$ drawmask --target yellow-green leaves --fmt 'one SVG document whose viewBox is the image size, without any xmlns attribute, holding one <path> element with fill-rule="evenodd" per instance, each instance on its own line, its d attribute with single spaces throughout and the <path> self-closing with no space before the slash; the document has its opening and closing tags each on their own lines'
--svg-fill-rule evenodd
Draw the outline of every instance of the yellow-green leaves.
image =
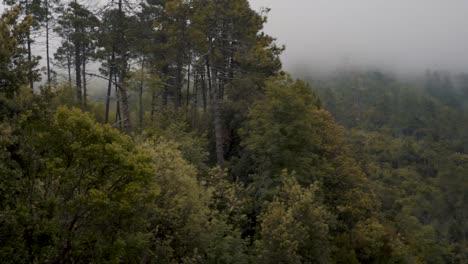
<svg viewBox="0 0 468 264">
<path fill-rule="evenodd" d="M 0 93 L 11 95 L 27 82 L 27 77 L 30 72 L 31 68 L 35 63 L 36 61 L 28 62 L 26 58 L 26 50 L 22 47 L 26 40 L 26 36 L 29 32 L 32 22 L 32 18 L 27 15 L 24 19 L 20 19 L 20 9 L 16 7 L 3 13 L 0 19 Z M 35 72 L 30 73 L 35 75 Z"/>
<path fill-rule="evenodd" d="M 155 202 L 160 191 L 156 178 L 156 168 L 153 162 L 153 155 L 145 149 L 137 145 L 127 136 L 121 134 L 110 126 L 97 124 L 91 116 L 79 110 L 61 107 L 52 117 L 44 116 L 39 120 L 32 122 L 27 118 L 20 122 L 21 130 L 16 132 L 22 140 L 15 152 L 22 164 L 22 176 L 13 180 L 17 193 L 15 206 L 9 214 L 14 219 L 20 220 L 24 207 L 30 215 L 26 222 L 21 224 L 18 229 L 31 229 L 33 240 L 36 235 L 47 236 L 47 241 L 42 243 L 34 242 L 35 249 L 29 257 L 49 259 L 59 258 L 63 262 L 80 262 L 84 260 L 91 262 L 124 262 L 144 254 L 147 249 L 150 218 L 155 209 Z M 17 242 L 26 247 L 29 242 L 26 238 Z"/>
<path fill-rule="evenodd" d="M 282 256 L 291 256 L 282 263 L 299 263 L 306 256 L 321 256 L 319 252 L 326 252 L 316 243 L 308 244 L 301 249 L 301 244 L 314 238 L 314 235 L 325 237 L 346 252 L 354 252 L 356 259 L 360 260 L 366 257 L 355 250 L 355 245 L 350 235 L 356 227 L 374 216 L 378 208 L 376 200 L 372 192 L 366 176 L 356 161 L 351 157 L 349 148 L 345 141 L 344 130 L 336 124 L 332 116 L 320 108 L 320 102 L 307 85 L 300 81 L 293 81 L 288 77 L 283 76 L 272 79 L 266 83 L 265 97 L 257 102 L 252 109 L 244 132 L 244 145 L 257 167 L 252 179 L 260 200 L 272 201 L 264 210 L 265 214 L 262 218 L 263 223 L 272 235 L 267 240 L 262 240 L 262 244 L 276 249 L 266 251 L 272 254 L 270 262 Z M 310 227 L 301 222 L 301 217 L 295 215 L 296 206 L 305 219 L 317 219 L 310 239 L 302 237 Z M 319 209 L 305 209 L 300 206 L 303 200 L 314 201 L 314 192 L 324 204 Z M 294 185 L 278 177 L 284 169 L 293 173 L 287 177 L 293 178 Z M 310 189 L 303 189 L 316 182 L 321 186 L 318 190 Z M 330 221 L 324 216 L 331 214 L 337 221 Z M 327 256 L 320 259 L 311 262 L 327 262 Z M 277 256 L 270 252 L 286 252 Z M 340 253 L 332 258 L 339 260 Z M 319 229 L 320 225 L 325 225 L 324 229 Z M 269 241 L 277 243 L 268 245 Z M 382 236 L 389 235 L 385 232 Z"/>
<path fill-rule="evenodd" d="M 264 213 L 260 217 L 260 230 L 259 234 L 260 238 L 257 242 L 258 257 L 257 263 L 328 263 L 330 259 L 329 250 L 329 228 L 328 224 L 331 220 L 331 215 L 327 212 L 325 208 L 315 196 L 318 189 L 318 185 L 312 185 L 307 188 L 302 188 L 294 178 L 294 174 L 288 174 L 285 170 L 281 176 L 281 183 L 279 192 L 267 206 Z"/>
</svg>

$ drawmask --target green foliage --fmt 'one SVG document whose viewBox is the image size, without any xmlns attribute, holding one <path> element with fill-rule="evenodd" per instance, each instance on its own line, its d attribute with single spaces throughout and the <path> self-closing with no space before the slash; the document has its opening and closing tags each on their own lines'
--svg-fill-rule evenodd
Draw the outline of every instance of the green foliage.
<svg viewBox="0 0 468 264">
<path fill-rule="evenodd" d="M 382 214 L 385 219 L 401 237 L 402 242 L 406 248 L 406 255 L 413 256 L 412 261 L 423 263 L 463 263 L 466 259 L 466 250 L 461 250 L 466 244 L 466 216 L 462 213 L 468 209 L 461 205 L 466 203 L 466 181 L 465 158 L 466 126 L 460 120 L 466 120 L 466 112 L 460 108 L 464 99 L 456 94 L 460 93 L 448 77 L 437 73 L 429 73 L 425 84 L 404 84 L 379 73 L 362 73 L 354 75 L 345 75 L 317 86 L 317 92 L 322 95 L 325 107 L 330 109 L 341 123 L 352 129 L 347 137 L 352 146 L 354 155 L 369 176 L 372 186 L 382 203 Z"/>
<path fill-rule="evenodd" d="M 160 186 L 164 186 L 156 203 L 158 209 L 154 218 L 151 222 L 151 226 L 153 235 L 152 244 L 155 248 L 153 251 L 157 259 L 175 259 L 185 257 L 194 258 L 198 256 L 199 240 L 198 235 L 202 233 L 204 221 L 206 220 L 207 208 L 205 207 L 208 197 L 204 195 L 201 188 L 197 182 L 195 168 L 186 162 L 181 156 L 174 143 L 166 142 L 162 142 L 157 144 L 149 145 L 146 148 L 151 149 L 156 173 L 156 181 Z"/>
<path fill-rule="evenodd" d="M 275 186 L 275 178 L 282 170 L 295 171 L 299 183 L 306 186 L 320 180 L 324 187 L 323 191 L 331 208 L 347 215 L 344 219 L 350 222 L 357 221 L 359 215 L 368 215 L 374 208 L 372 198 L 366 191 L 366 178 L 358 166 L 348 153 L 348 147 L 345 143 L 342 129 L 334 123 L 333 118 L 325 111 L 320 109 L 318 99 L 303 82 L 294 82 L 290 79 L 280 77 L 267 83 L 264 99 L 258 101 L 254 108 L 252 108 L 245 133 L 245 146 L 257 164 L 259 181 L 264 185 L 269 181 L 273 181 L 270 188 Z"/>
<path fill-rule="evenodd" d="M 318 154 L 321 141 L 319 133 L 322 120 L 318 119 L 318 100 L 310 91 L 307 85 L 300 81 L 294 82 L 288 77 L 279 77 L 266 83 L 265 99 L 258 101 L 250 113 L 247 127 L 243 133 L 245 138 L 244 143 L 247 150 L 251 152 L 252 158 L 258 163 L 259 169 L 269 178 L 280 173 L 284 169 L 296 171 L 301 183 L 310 184 L 319 178 L 312 172 L 314 167 L 319 163 L 321 158 Z"/>
<path fill-rule="evenodd" d="M 317 194 L 328 217 L 326 221 L 330 245 L 327 257 L 319 257 L 323 263 L 328 258 L 338 262 L 366 262 L 387 259 L 399 259 L 399 248 L 404 248 L 397 237 L 392 234 L 391 228 L 380 222 L 377 217 L 378 203 L 365 174 L 352 156 L 348 145 L 345 140 L 344 130 L 336 124 L 328 112 L 321 109 L 318 99 L 303 82 L 294 82 L 287 77 L 279 77 L 266 83 L 265 97 L 257 102 L 251 110 L 246 129 L 243 133 L 246 152 L 255 163 L 257 168 L 251 179 L 255 190 L 254 215 L 260 211 L 267 212 L 263 219 L 273 226 L 269 228 L 282 230 L 275 239 L 282 250 L 293 250 L 288 253 L 291 257 L 282 262 L 300 262 L 302 258 L 317 256 L 318 252 L 326 252 L 315 243 L 309 244 L 299 254 L 297 238 L 292 239 L 295 235 L 304 234 L 298 217 L 291 216 L 287 208 L 281 208 L 281 203 L 275 197 L 282 194 L 280 180 L 277 175 L 284 169 L 295 172 L 291 177 L 295 178 L 300 186 L 306 187 L 315 182 L 320 186 Z M 261 201 L 273 201 L 274 209 L 263 205 Z M 269 253 L 282 251 L 278 249 L 269 251 Z M 280 258 L 272 254 L 271 259 Z M 305 219 L 315 219 L 311 215 Z M 280 244 L 281 241 L 292 244 Z M 272 216 L 268 215 L 270 209 Z M 366 234 L 363 229 L 370 232 Z"/>
<path fill-rule="evenodd" d="M 169 110 L 161 113 L 157 113 L 153 118 L 152 126 L 147 126 L 147 129 L 143 132 L 142 137 L 150 140 L 159 141 L 169 140 L 175 144 L 186 160 L 196 167 L 199 173 L 208 173 L 208 168 L 206 163 L 208 158 L 207 145 L 206 139 L 203 134 L 195 130 L 192 130 L 185 114 L 181 112 L 175 112 Z"/>
<path fill-rule="evenodd" d="M 0 23 L 0 92 L 10 96 L 18 91 L 19 87 L 27 83 L 27 77 L 31 68 L 37 65 L 36 59 L 30 62 L 27 59 L 27 51 L 23 46 L 27 40 L 27 35 L 29 34 L 32 21 L 31 17 L 25 17 L 24 19 L 20 19 L 20 8 L 13 8 L 1 14 Z M 33 72 L 34 78 L 38 78 L 37 73 Z"/>
<path fill-rule="evenodd" d="M 157 209 L 151 220 L 150 228 L 153 235 L 150 246 L 151 252 L 150 259 L 157 259 L 159 263 L 246 263 L 245 243 L 240 237 L 240 232 L 225 221 L 229 211 L 238 209 L 234 203 L 234 193 L 227 192 L 223 194 L 228 203 L 223 203 L 228 208 L 220 206 L 220 192 L 228 190 L 222 186 L 230 186 L 226 182 L 222 183 L 206 182 L 202 185 L 198 182 L 196 169 L 182 158 L 182 153 L 178 150 L 179 145 L 173 142 L 160 140 L 145 144 L 146 148 L 151 149 L 156 172 L 156 181 L 159 186 L 164 186 L 156 201 Z"/>
<path fill-rule="evenodd" d="M 379 72 L 355 73 L 346 72 L 312 86 L 281 73 L 280 54 L 284 48 L 276 46 L 275 39 L 263 33 L 266 12 L 257 13 L 251 9 L 247 0 L 145 0 L 135 9 L 131 1 L 109 1 L 101 12 L 95 13 L 80 1 L 73 1 L 60 10 L 53 9 L 59 1 L 32 1 L 19 2 L 20 7 L 5 11 L 0 20 L 0 260 L 5 263 L 339 263 L 467 263 L 468 157 L 467 77 L 428 71 L 424 81 L 403 82 Z M 69 85 L 49 84 L 34 94 L 23 85 L 38 79 L 34 67 L 37 61 L 26 47 L 33 42 L 29 30 L 47 25 L 53 17 L 59 17 L 56 31 L 63 41 L 55 56 L 61 66 L 69 70 Z M 89 59 L 102 62 L 101 79 L 109 78 L 109 100 L 105 103 L 80 101 L 82 90 L 72 86 L 71 69 L 75 68 L 77 87 Z M 113 116 L 126 128 L 127 136 L 105 123 Z M 132 135 L 130 120 L 139 116 L 139 129 Z M 132 64 L 141 61 L 141 69 L 135 70 Z M 115 103 L 111 103 L 113 87 L 116 91 Z M 110 107 L 118 106 L 114 116 Z"/>
<path fill-rule="evenodd" d="M 213 210 L 218 214 L 217 217 L 226 221 L 226 223 L 232 226 L 232 227 L 241 231 L 248 229 L 250 224 L 248 216 L 250 206 L 252 202 L 250 195 L 252 190 L 249 186 L 246 186 L 240 182 L 231 180 L 227 174 L 218 168 L 216 168 L 211 171 L 206 176 L 201 178 L 200 182 L 204 185 L 211 196 L 210 207 Z"/>
<path fill-rule="evenodd" d="M 61 108 L 47 123 L 47 117 L 41 120 L 31 120 L 25 115 L 19 125 L 20 144 L 14 154 L 22 172 L 14 184 L 16 191 L 14 206 L 1 209 L 6 213 L 3 220 L 15 228 L 9 236 L 18 236 L 17 247 L 12 250 L 25 250 L 22 261 L 29 262 L 52 261 L 81 262 L 86 261 L 109 262 L 128 260 L 144 252 L 146 239 L 145 230 L 148 215 L 160 187 L 154 184 L 154 171 L 150 155 L 133 144 L 131 140 L 109 127 L 96 124 L 92 117 L 74 109 Z M 10 259 L 6 251 L 2 259 Z"/>
<path fill-rule="evenodd" d="M 281 184 L 280 189 L 277 195 L 266 207 L 264 213 L 260 216 L 259 227 L 260 227 L 259 238 L 256 242 L 256 248 L 258 252 L 257 263 L 330 263 L 329 224 L 332 218 L 321 203 L 315 196 L 318 186 L 312 185 L 307 188 L 302 188 L 294 178 L 294 175 L 289 175 L 285 170 L 281 177 Z"/>
</svg>

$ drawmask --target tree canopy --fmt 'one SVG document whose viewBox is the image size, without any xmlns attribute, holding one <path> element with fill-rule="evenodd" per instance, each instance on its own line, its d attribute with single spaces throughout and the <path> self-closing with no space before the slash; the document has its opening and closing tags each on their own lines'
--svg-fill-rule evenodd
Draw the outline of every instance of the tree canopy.
<svg viewBox="0 0 468 264">
<path fill-rule="evenodd" d="M 301 81 L 282 71 L 280 56 L 284 48 L 263 31 L 268 10 L 253 11 L 247 0 L 126 0 L 91 2 L 83 1 L 5 1 L 9 6 L 0 17 L 0 261 L 6 263 L 287 263 L 468 263 L 468 180 L 467 74 L 454 75 L 430 70 L 419 79 L 404 82 L 382 71 L 345 71 L 321 80 L 310 78 Z M 40 82 L 37 45 L 46 45 L 46 66 L 42 71 L 48 78 Z M 59 47 L 50 53 L 49 32 L 57 33 Z M 45 32 L 45 42 L 32 32 Z"/>
</svg>

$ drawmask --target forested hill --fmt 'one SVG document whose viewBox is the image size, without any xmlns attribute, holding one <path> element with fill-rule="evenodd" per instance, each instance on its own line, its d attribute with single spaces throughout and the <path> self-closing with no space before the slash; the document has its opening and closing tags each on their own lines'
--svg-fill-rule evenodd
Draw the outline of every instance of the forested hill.
<svg viewBox="0 0 468 264">
<path fill-rule="evenodd" d="M 347 128 L 347 140 L 352 147 L 353 155 L 361 165 L 367 175 L 381 203 L 382 216 L 417 248 L 430 254 L 435 258 L 451 251 L 461 257 L 453 263 L 465 263 L 467 251 L 468 173 L 468 112 L 467 79 L 465 74 L 456 75 L 440 72 L 428 72 L 417 81 L 405 82 L 378 71 L 367 72 L 344 72 L 324 81 L 315 81 L 311 79 L 315 91 L 322 100 L 323 107 L 331 112 L 336 118 L 338 122 Z M 439 259 L 440 264 L 445 261 Z"/>
<path fill-rule="evenodd" d="M 279 57 L 284 49 L 263 31 L 267 10 L 257 13 L 251 9 L 247 0 L 192 0 L 101 1 L 102 5 L 90 5 L 85 1 L 9 1 L 0 19 L 0 263 L 363 263 L 467 263 L 467 172 L 466 109 L 462 77 L 455 83 L 435 72 L 425 83 L 408 85 L 378 73 L 343 74 L 334 79 L 317 83 L 295 80 L 282 70 Z M 89 95 L 93 88 L 91 78 L 105 80 L 107 84 L 104 101 L 92 101 Z M 44 67 L 40 69 L 35 45 L 45 45 Z M 60 36 L 60 48 L 53 50 L 49 39 L 52 33 Z M 33 32 L 44 32 L 45 41 L 40 43 Z M 99 72 L 90 71 L 91 65 L 99 65 Z"/>
</svg>

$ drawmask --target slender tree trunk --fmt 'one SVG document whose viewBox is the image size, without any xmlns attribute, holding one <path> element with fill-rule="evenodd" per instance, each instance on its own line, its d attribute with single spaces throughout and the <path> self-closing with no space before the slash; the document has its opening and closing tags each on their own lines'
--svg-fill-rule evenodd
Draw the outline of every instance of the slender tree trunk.
<svg viewBox="0 0 468 264">
<path fill-rule="evenodd" d="M 110 106 L 110 102 L 112 87 L 112 83 L 114 68 L 115 54 L 116 53 L 112 52 L 112 56 L 109 60 L 108 65 L 109 63 L 109 74 L 108 87 L 106 99 L 105 121 L 105 123 L 108 123 L 109 121 Z"/>
<path fill-rule="evenodd" d="M 128 99 L 128 94 L 127 90 L 124 85 L 124 79 L 122 76 L 119 83 L 122 103 L 122 109 L 124 121 L 123 119 L 123 126 L 124 124 L 126 134 L 131 134 L 132 130 L 131 126 L 129 102 Z"/>
<path fill-rule="evenodd" d="M 29 83 L 31 91 L 35 90 L 34 89 L 33 73 L 32 68 L 32 57 L 31 44 L 31 40 L 29 32 L 27 35 L 27 40 L 28 58 L 28 62 L 30 63 L 30 67 L 28 75 Z"/>
<path fill-rule="evenodd" d="M 125 133 L 129 135 L 130 134 L 131 134 L 130 122 L 129 118 L 130 114 L 128 104 L 128 94 L 126 90 L 125 89 L 121 89 L 120 91 L 121 99 L 121 111 L 123 120 L 121 122 L 121 127 L 122 125 L 124 130 L 125 128 Z"/>
<path fill-rule="evenodd" d="M 33 78 L 32 59 L 32 52 L 31 47 L 32 41 L 30 36 L 30 32 L 28 30 L 27 37 L 27 44 L 28 60 L 29 64 L 28 77 L 29 85 L 32 92 L 33 92 L 34 88 Z M 29 5 L 29 1 L 27 0 L 25 2 L 26 11 L 26 15 L 28 15 L 30 14 Z"/>
<path fill-rule="evenodd" d="M 215 92 L 212 103 L 213 105 L 213 119 L 215 131 L 216 150 L 217 164 L 219 166 L 222 168 L 224 167 L 224 155 L 223 136 L 223 132 L 221 115 L 219 99 L 219 95 Z"/>
<path fill-rule="evenodd" d="M 201 78 L 202 97 L 203 103 L 203 110 L 205 114 L 207 111 L 207 94 L 206 81 L 205 76 L 204 67 L 202 67 Z"/>
<path fill-rule="evenodd" d="M 209 58 L 207 58 L 207 70 L 209 82 L 210 97 L 212 106 L 213 116 L 213 122 L 215 134 L 217 164 L 219 167 L 224 168 L 224 157 L 223 136 L 222 122 L 220 108 L 218 91 L 216 83 L 217 80 L 213 79 L 216 75 L 216 71 L 211 69 L 210 65 Z M 211 94 L 212 90 L 215 93 Z M 210 71 L 214 71 L 211 74 Z"/>
<path fill-rule="evenodd" d="M 178 108 L 182 106 L 182 94 L 183 78 L 182 73 L 183 63 L 183 59 L 182 52 L 184 52 L 180 50 L 178 51 L 177 60 L 176 78 L 175 93 L 175 100 L 176 108 Z"/>
<path fill-rule="evenodd" d="M 130 135 L 132 131 L 131 122 L 128 91 L 125 82 L 127 71 L 127 65 L 126 58 L 122 58 L 122 66 L 119 78 L 118 84 L 118 88 L 120 92 L 122 117 L 123 119 L 122 124 L 124 127 L 125 131 L 127 135 Z"/>
<path fill-rule="evenodd" d="M 49 35 L 49 29 L 50 31 L 49 24 L 49 9 L 48 0 L 45 0 L 46 12 L 46 52 L 47 70 L 47 81 L 49 85 L 52 81 L 51 75 L 50 58 L 50 54 Z"/>
<path fill-rule="evenodd" d="M 120 89 L 115 84 L 116 103 L 116 110 L 115 119 L 115 123 L 118 124 L 119 128 L 122 129 L 121 111 L 120 102 L 121 102 Z M 114 82 L 117 83 L 117 74 L 114 74 Z"/>
<path fill-rule="evenodd" d="M 162 104 L 163 102 L 163 107 L 166 108 L 168 104 L 169 90 L 169 88 L 167 84 L 164 84 L 163 93 L 163 98 Z M 169 72 L 169 70 L 168 65 L 165 65 L 162 70 L 162 76 L 168 76 Z M 167 82 L 166 80 L 165 82 Z"/>
<path fill-rule="evenodd" d="M 206 61 L 207 76 L 208 80 L 208 93 L 210 101 L 211 101 L 212 97 L 212 82 L 211 69 L 209 59 L 207 56 Z"/>
<path fill-rule="evenodd" d="M 187 79 L 187 83 L 186 100 L 186 104 L 187 108 L 189 106 L 190 98 L 190 84 L 191 68 L 191 63 L 189 58 L 188 66 Z"/>
<path fill-rule="evenodd" d="M 72 82 L 72 78 L 71 67 L 72 69 L 71 62 L 71 56 L 70 52 L 67 51 L 67 61 L 68 77 L 68 82 L 71 88 Z"/>
<path fill-rule="evenodd" d="M 83 109 L 87 109 L 87 84 L 86 71 L 86 67 L 87 61 L 86 63 L 87 58 L 85 50 L 85 48 L 83 48 L 83 56 L 82 61 L 83 65 L 82 68 L 82 72 L 83 84 L 82 82 L 83 90 Z"/>
<path fill-rule="evenodd" d="M 176 65 L 177 63 L 176 76 L 175 96 L 176 108 L 182 107 L 183 103 L 182 97 L 183 81 L 183 74 L 185 51 L 185 42 L 186 36 L 185 38 L 186 25 L 184 20 L 179 26 L 179 33 L 178 37 L 179 41 L 178 46 L 176 57 Z"/>
<path fill-rule="evenodd" d="M 192 116 L 192 127 L 195 127 L 197 116 L 198 118 L 198 96 L 199 78 L 198 74 L 195 70 L 194 72 L 194 86 L 193 97 Z"/>
<path fill-rule="evenodd" d="M 128 93 L 125 82 L 126 77 L 127 73 L 127 51 L 125 46 L 124 29 L 122 24 L 119 24 L 118 35 L 119 37 L 116 39 L 119 41 L 118 46 L 120 65 L 120 70 L 118 88 L 119 88 L 122 102 L 123 124 L 124 125 L 126 134 L 131 134 L 132 131 L 131 122 L 130 110 L 128 97 Z M 123 9 L 123 1 L 119 0 L 118 5 L 118 9 L 120 17 L 120 23 L 122 23 L 125 16 Z"/>
<path fill-rule="evenodd" d="M 234 79 L 234 72 L 233 68 L 234 66 L 234 55 L 232 50 L 231 52 L 229 62 L 229 77 L 231 80 Z M 233 47 L 230 48 L 233 49 Z"/>
<path fill-rule="evenodd" d="M 81 73 L 82 75 L 81 68 L 82 63 L 81 60 L 81 52 L 80 45 L 77 43 L 75 43 L 75 78 L 77 89 L 76 93 L 77 99 L 80 104 L 82 103 L 82 88 Z"/>
<path fill-rule="evenodd" d="M 145 62 L 145 57 L 144 55 L 142 59 L 141 72 L 141 77 L 139 93 L 139 127 L 141 132 L 143 129 L 143 120 L 144 116 L 143 101 L 144 80 L 145 74 L 144 76 Z"/>
<path fill-rule="evenodd" d="M 199 80 L 199 76 L 195 71 L 194 73 L 194 82 L 193 101 L 194 109 L 198 109 L 199 86 L 200 78 Z"/>
</svg>

